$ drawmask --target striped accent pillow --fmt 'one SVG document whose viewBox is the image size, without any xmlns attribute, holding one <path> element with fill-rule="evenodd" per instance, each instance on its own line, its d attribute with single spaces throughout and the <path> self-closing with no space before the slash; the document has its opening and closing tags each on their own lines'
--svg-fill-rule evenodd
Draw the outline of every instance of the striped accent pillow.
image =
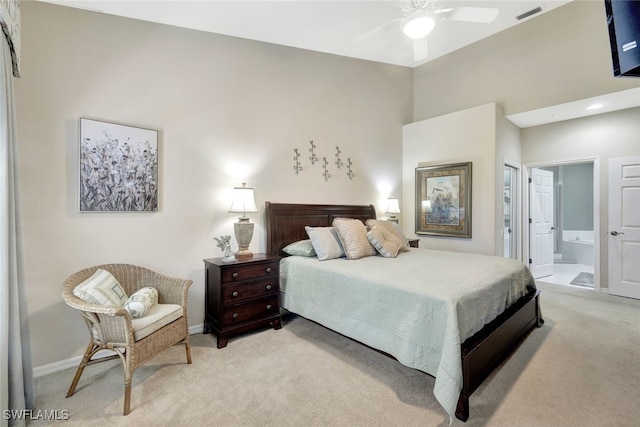
<svg viewBox="0 0 640 427">
<path fill-rule="evenodd" d="M 401 240 L 393 234 L 381 227 L 374 226 L 367 234 L 368 239 L 380 255 L 389 258 L 395 258 L 403 244 Z"/>
<path fill-rule="evenodd" d="M 376 255 L 377 251 L 370 243 L 367 237 L 367 230 L 365 226 L 360 220 L 349 218 L 334 218 L 332 225 L 336 230 L 346 256 L 350 260 Z"/>
<path fill-rule="evenodd" d="M 410 246 L 408 240 L 397 223 L 391 221 L 370 219 L 365 222 L 369 230 L 377 226 L 386 229 L 384 230 L 391 233 L 402 241 L 402 245 L 399 252 L 405 252 L 410 250 Z"/>
<path fill-rule="evenodd" d="M 122 307 L 128 299 L 125 291 L 115 277 L 107 271 L 99 268 L 93 275 L 74 288 L 74 295 L 83 300 L 91 303 L 106 306 Z"/>
</svg>

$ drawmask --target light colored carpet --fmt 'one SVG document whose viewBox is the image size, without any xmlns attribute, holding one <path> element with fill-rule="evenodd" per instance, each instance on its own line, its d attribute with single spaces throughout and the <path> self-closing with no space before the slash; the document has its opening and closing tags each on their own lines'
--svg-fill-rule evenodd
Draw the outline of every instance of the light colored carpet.
<svg viewBox="0 0 640 427">
<path fill-rule="evenodd" d="M 68 369 L 35 379 L 38 410 L 69 410 L 70 420 L 57 422 L 69 426 L 118 426 L 122 425 L 189 426 L 446 426 L 449 419 L 432 395 L 433 377 L 406 367 L 394 360 L 299 317 L 286 317 L 282 330 L 268 329 L 231 338 L 227 348 L 218 350 L 213 335 L 192 335 L 193 365 L 186 365 L 183 346 L 172 348 L 135 372 L 131 399 L 132 413 L 126 417 L 121 415 L 123 403 L 123 369 L 117 361 L 87 367 L 74 396 L 64 399 L 75 369 Z M 640 387 L 640 301 L 598 294 L 586 289 L 539 283 L 545 326 L 533 331 L 512 355 L 483 384 L 470 398 L 470 419 L 466 424 L 454 419 L 453 426 L 635 426 L 640 417 L 638 394 Z M 32 421 L 31 425 L 46 425 L 47 421 Z"/>
</svg>

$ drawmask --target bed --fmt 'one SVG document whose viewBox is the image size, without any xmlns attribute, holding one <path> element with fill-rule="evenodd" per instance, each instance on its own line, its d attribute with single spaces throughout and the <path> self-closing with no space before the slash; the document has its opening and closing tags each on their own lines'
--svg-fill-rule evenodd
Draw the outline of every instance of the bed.
<svg viewBox="0 0 640 427">
<path fill-rule="evenodd" d="M 539 303 L 539 292 L 526 266 L 515 261 L 497 257 L 420 249 L 412 249 L 393 258 L 370 256 L 352 260 L 342 258 L 320 261 L 313 257 L 289 256 L 282 250 L 289 244 L 308 239 L 305 227 L 330 227 L 335 218 L 353 218 L 365 223 L 376 218 L 374 206 L 347 205 L 288 204 L 266 202 L 267 253 L 281 256 L 281 305 L 284 309 L 320 324 L 397 359 L 400 363 L 425 372 L 435 377 L 434 395 L 449 415 L 466 422 L 469 416 L 469 397 L 489 374 L 535 326 L 540 327 L 543 323 Z"/>
</svg>

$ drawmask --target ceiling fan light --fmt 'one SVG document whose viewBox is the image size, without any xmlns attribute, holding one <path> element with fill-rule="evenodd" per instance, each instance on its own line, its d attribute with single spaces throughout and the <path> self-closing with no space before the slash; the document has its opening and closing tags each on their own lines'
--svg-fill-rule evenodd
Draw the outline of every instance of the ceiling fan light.
<svg viewBox="0 0 640 427">
<path fill-rule="evenodd" d="M 434 28 L 436 23 L 435 18 L 429 15 L 423 15 L 421 14 L 411 19 L 404 25 L 403 30 L 404 34 L 408 37 L 412 39 L 420 39 L 426 37 Z"/>
</svg>

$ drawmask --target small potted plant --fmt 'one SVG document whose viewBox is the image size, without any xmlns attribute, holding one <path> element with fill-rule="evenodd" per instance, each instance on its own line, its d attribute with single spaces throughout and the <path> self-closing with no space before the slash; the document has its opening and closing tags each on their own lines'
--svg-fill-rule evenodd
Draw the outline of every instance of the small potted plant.
<svg viewBox="0 0 640 427">
<path fill-rule="evenodd" d="M 235 262 L 235 256 L 231 248 L 230 244 L 231 236 L 229 235 L 225 235 L 218 237 L 213 237 L 217 243 L 217 247 L 223 251 L 223 262 Z"/>
</svg>

